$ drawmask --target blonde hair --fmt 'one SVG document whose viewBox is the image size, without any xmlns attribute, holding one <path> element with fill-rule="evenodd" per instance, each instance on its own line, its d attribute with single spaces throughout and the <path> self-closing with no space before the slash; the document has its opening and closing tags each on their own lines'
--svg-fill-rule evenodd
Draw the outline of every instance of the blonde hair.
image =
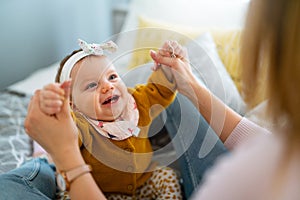
<svg viewBox="0 0 300 200">
<path fill-rule="evenodd" d="M 249 10 L 242 39 L 241 58 L 243 69 L 242 74 L 244 98 L 250 107 L 253 105 L 255 97 L 256 90 L 261 86 L 260 82 L 261 75 L 264 70 L 267 70 L 266 87 L 267 85 L 266 95 L 269 100 L 268 109 L 268 116 L 272 119 L 274 123 L 278 123 L 284 116 L 287 120 L 288 133 L 286 137 L 290 143 L 294 143 L 294 145 L 289 145 L 290 150 L 294 147 L 299 150 L 300 133 L 300 0 L 252 0 L 249 7 Z"/>
</svg>

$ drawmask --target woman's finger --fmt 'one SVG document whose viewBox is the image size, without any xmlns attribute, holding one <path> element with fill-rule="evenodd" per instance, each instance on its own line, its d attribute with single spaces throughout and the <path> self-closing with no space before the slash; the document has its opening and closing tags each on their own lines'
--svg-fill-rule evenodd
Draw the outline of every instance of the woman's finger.
<svg viewBox="0 0 300 200">
<path fill-rule="evenodd" d="M 29 103 L 27 111 L 27 115 L 24 122 L 24 126 L 26 133 L 30 135 L 34 133 L 31 133 L 32 125 L 35 124 L 36 119 L 39 119 L 39 116 L 41 112 L 38 111 L 40 111 L 39 100 L 40 90 L 36 90 Z"/>
</svg>

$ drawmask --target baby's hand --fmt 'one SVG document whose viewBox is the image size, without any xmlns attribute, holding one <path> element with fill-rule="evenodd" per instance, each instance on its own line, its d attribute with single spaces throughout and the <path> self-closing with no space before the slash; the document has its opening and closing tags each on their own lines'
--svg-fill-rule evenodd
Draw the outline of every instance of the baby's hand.
<svg viewBox="0 0 300 200">
<path fill-rule="evenodd" d="M 162 46 L 157 53 L 161 56 L 170 58 L 173 62 L 177 62 L 177 60 L 181 60 L 183 62 L 188 62 L 188 56 L 186 48 L 182 46 L 176 41 L 165 41 Z M 170 67 L 162 65 L 154 60 L 154 65 L 152 68 L 153 71 L 155 71 L 159 68 L 162 68 L 167 78 L 171 81 L 173 80 L 174 76 L 176 76 Z M 155 53 L 154 51 L 150 51 L 150 55 L 154 55 Z"/>
<path fill-rule="evenodd" d="M 174 58 L 187 59 L 187 52 L 186 48 L 182 46 L 176 41 L 165 41 L 163 45 L 159 52 L 162 56 L 165 56 Z"/>
<path fill-rule="evenodd" d="M 165 41 L 162 46 L 159 50 L 158 52 L 161 56 L 166 57 L 174 58 L 178 58 L 185 61 L 188 61 L 188 56 L 186 48 L 182 46 L 176 41 L 171 41 L 167 40 L 169 41 Z M 155 66 L 153 68 L 154 71 L 158 69 L 161 65 L 160 64 L 155 62 Z"/>
<path fill-rule="evenodd" d="M 45 114 L 52 115 L 57 113 L 60 112 L 62 107 L 65 96 L 65 92 L 63 88 L 61 88 L 61 84 L 57 83 L 51 83 L 47 85 L 43 87 L 43 88 L 40 92 L 40 108 Z"/>
<path fill-rule="evenodd" d="M 167 77 L 170 77 L 171 74 L 174 81 L 175 80 L 176 85 L 179 92 L 185 95 L 189 92 L 191 88 L 190 84 L 194 82 L 195 78 L 195 77 L 192 72 L 188 57 L 187 49 L 176 42 L 174 41 L 169 43 L 168 41 L 164 43 L 163 48 L 156 52 L 151 50 L 150 55 L 152 59 L 153 59 L 155 63 L 161 63 L 162 67 L 164 65 L 163 69 Z M 168 50 L 168 47 L 170 43 L 171 44 L 171 46 Z M 169 70 L 164 70 L 167 69 Z"/>
</svg>

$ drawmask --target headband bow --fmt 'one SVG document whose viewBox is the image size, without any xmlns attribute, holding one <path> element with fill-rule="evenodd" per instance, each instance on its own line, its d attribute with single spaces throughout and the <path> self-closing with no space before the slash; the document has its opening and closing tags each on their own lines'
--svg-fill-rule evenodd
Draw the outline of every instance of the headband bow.
<svg viewBox="0 0 300 200">
<path fill-rule="evenodd" d="M 112 53 L 116 51 L 118 47 L 117 46 L 113 41 L 109 41 L 104 43 L 98 44 L 89 44 L 86 42 L 80 39 L 78 39 L 78 43 L 80 47 L 83 51 L 80 51 L 71 56 L 66 62 L 63 67 L 61 73 L 59 82 L 62 83 L 70 78 L 70 74 L 72 69 L 77 62 L 81 59 L 87 56 L 92 55 L 100 56 L 107 55 L 106 52 L 111 53 Z"/>
<path fill-rule="evenodd" d="M 78 43 L 82 50 L 86 53 L 90 55 L 104 55 L 104 51 L 107 51 L 112 53 L 116 51 L 117 50 L 117 46 L 114 42 L 110 41 L 104 43 L 98 44 L 93 44 L 95 43 L 90 44 L 80 39 L 78 39 Z"/>
</svg>

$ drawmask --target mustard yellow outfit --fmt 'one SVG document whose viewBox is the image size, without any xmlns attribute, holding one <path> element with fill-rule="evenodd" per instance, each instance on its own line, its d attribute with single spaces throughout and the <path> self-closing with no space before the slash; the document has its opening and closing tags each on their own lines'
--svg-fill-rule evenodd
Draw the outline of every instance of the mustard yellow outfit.
<svg viewBox="0 0 300 200">
<path fill-rule="evenodd" d="M 141 130 L 137 138 L 133 136 L 123 140 L 113 140 L 103 136 L 95 131 L 92 125 L 88 123 L 84 117 L 80 114 L 75 112 L 73 116 L 79 130 L 80 148 L 82 155 L 86 162 L 91 165 L 93 169 L 92 174 L 96 182 L 101 190 L 106 193 L 119 193 L 131 195 L 135 193 L 136 189 L 144 184 L 150 177 L 156 165 L 152 160 L 152 148 L 148 136 L 149 127 L 153 119 L 159 115 L 175 98 L 175 83 L 169 81 L 164 75 L 162 69 L 152 73 L 146 85 L 138 85 L 134 88 L 128 88 L 129 93 L 134 97 L 139 113 L 139 117 L 138 126 Z"/>
</svg>

